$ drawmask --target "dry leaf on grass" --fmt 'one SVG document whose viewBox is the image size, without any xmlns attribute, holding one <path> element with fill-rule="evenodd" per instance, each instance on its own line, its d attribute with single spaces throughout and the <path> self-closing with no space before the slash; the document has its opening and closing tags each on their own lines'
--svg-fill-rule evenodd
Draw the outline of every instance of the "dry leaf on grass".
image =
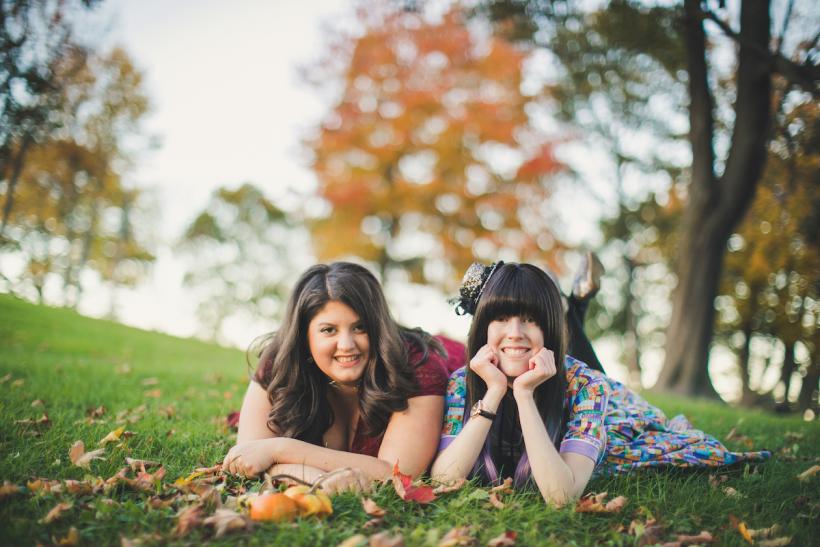
<svg viewBox="0 0 820 547">
<path fill-rule="evenodd" d="M 489 492 L 496 492 L 511 493 L 513 492 L 512 485 L 513 480 L 509 477 L 507 477 L 502 484 L 496 486 L 491 488 Z"/>
<path fill-rule="evenodd" d="M 627 497 L 621 496 L 616 497 L 605 504 L 603 504 L 608 492 L 598 493 L 600 494 L 590 493 L 578 500 L 575 510 L 576 512 L 603 513 L 611 513 L 618 512 L 625 506 L 628 501 Z"/>
<path fill-rule="evenodd" d="M 1 378 L 0 379 L 0 385 L 1 385 L 7 382 L 12 379 L 12 373 L 8 373 Z"/>
<path fill-rule="evenodd" d="M 104 454 L 105 450 L 104 448 L 94 450 L 90 452 L 85 452 L 85 447 L 83 441 L 79 440 L 72 445 L 69 451 L 69 457 L 71 462 L 76 466 L 88 469 L 92 460 L 103 459 L 102 454 Z"/>
<path fill-rule="evenodd" d="M 78 530 L 74 527 L 70 527 L 69 531 L 65 537 L 58 539 L 54 542 L 56 545 L 61 546 L 71 547 L 78 546 L 80 542 L 80 538 Z"/>
<path fill-rule="evenodd" d="M 726 475 L 709 475 L 708 481 L 710 485 L 713 489 L 717 489 L 721 484 L 729 480 L 729 477 Z"/>
<path fill-rule="evenodd" d="M 184 537 L 192 530 L 202 524 L 202 506 L 198 505 L 189 506 L 182 509 L 177 513 L 177 524 L 173 531 L 173 537 Z"/>
<path fill-rule="evenodd" d="M 127 464 L 128 464 L 132 471 L 136 472 L 140 470 L 144 471 L 147 467 L 161 466 L 162 464 L 160 462 L 148 460 L 137 459 L 126 457 L 125 460 Z"/>
<path fill-rule="evenodd" d="M 107 411 L 106 407 L 101 405 L 95 408 L 88 409 L 86 414 L 88 418 L 95 419 L 101 418 Z"/>
<path fill-rule="evenodd" d="M 507 506 L 499 499 L 498 495 L 499 493 L 495 491 L 491 491 L 489 495 L 489 501 L 492 505 L 498 509 L 502 509 Z"/>
<path fill-rule="evenodd" d="M 467 526 L 463 527 L 454 527 L 443 537 L 441 539 L 437 545 L 437 547 L 449 547 L 473 545 L 476 541 L 474 537 L 472 537 L 470 527 Z"/>
<path fill-rule="evenodd" d="M 487 547 L 505 547 L 514 546 L 516 543 L 517 533 L 514 531 L 507 531 L 488 541 Z"/>
<path fill-rule="evenodd" d="M 730 513 L 729 518 L 730 522 L 733 528 L 735 528 L 740 534 L 748 543 L 753 544 L 754 541 L 745 523 Z"/>
<path fill-rule="evenodd" d="M 763 547 L 782 547 L 790 544 L 792 540 L 792 536 L 784 536 L 784 537 L 762 540 L 757 543 L 758 546 Z"/>
<path fill-rule="evenodd" d="M 144 397 L 151 398 L 159 398 L 163 395 L 160 389 L 154 389 L 152 390 L 148 390 L 143 393 Z"/>
<path fill-rule="evenodd" d="M 92 493 L 94 488 L 92 484 L 86 481 L 81 481 L 68 479 L 64 481 L 65 491 L 70 494 L 75 495 L 88 495 Z"/>
<path fill-rule="evenodd" d="M 776 547 L 788 545 L 791 543 L 792 537 L 788 536 L 774 537 L 782 533 L 782 528 L 779 524 L 775 524 L 767 528 L 757 529 L 748 529 L 749 536 L 755 540 L 757 545 L 761 545 L 765 547 Z"/>
<path fill-rule="evenodd" d="M 43 413 L 39 418 L 35 419 L 29 419 L 15 420 L 14 424 L 26 427 L 30 426 L 39 427 L 47 427 L 51 425 L 51 423 L 47 413 Z"/>
<path fill-rule="evenodd" d="M 33 401 L 32 402 L 30 406 L 33 408 L 36 408 L 43 407 L 45 402 L 40 399 L 37 399 Z"/>
<path fill-rule="evenodd" d="M 251 521 L 246 517 L 231 510 L 222 508 L 216 510 L 214 514 L 203 521 L 206 526 L 213 526 L 215 530 L 215 537 L 222 537 L 225 533 L 237 530 L 244 530 L 249 529 L 252 525 Z"/>
<path fill-rule="evenodd" d="M 453 492 L 461 489 L 466 483 L 466 479 L 462 478 L 450 483 L 443 483 L 437 486 L 433 489 L 433 493 L 437 495 L 445 493 Z"/>
<path fill-rule="evenodd" d="M 628 533 L 635 536 L 638 540 L 638 546 L 653 545 L 661 542 L 665 532 L 664 527 L 658 524 L 654 518 L 649 518 L 644 523 L 633 519 L 628 529 Z"/>
<path fill-rule="evenodd" d="M 399 471 L 398 462 L 393 467 L 392 482 L 396 492 L 400 498 L 406 501 L 414 501 L 418 503 L 425 504 L 434 500 L 436 496 L 433 492 L 433 488 L 425 485 L 419 486 L 412 485 L 412 478 L 408 475 L 403 474 Z"/>
<path fill-rule="evenodd" d="M 0 500 L 10 497 L 17 494 L 21 492 L 21 488 L 17 485 L 6 480 L 0 488 Z"/>
<path fill-rule="evenodd" d="M 73 502 L 61 502 L 54 506 L 40 521 L 40 522 L 44 524 L 48 524 L 60 518 L 63 513 L 67 511 L 73 507 Z"/>
<path fill-rule="evenodd" d="M 371 547 L 404 547 L 404 540 L 401 534 L 393 535 L 387 532 L 381 532 L 370 536 L 368 546 Z"/>
<path fill-rule="evenodd" d="M 677 534 L 677 541 L 664 543 L 662 547 L 684 547 L 692 545 L 701 545 L 715 542 L 713 536 L 707 531 L 702 531 L 696 535 Z"/>
<path fill-rule="evenodd" d="M 722 492 L 728 497 L 739 498 L 744 498 L 745 496 L 735 489 L 735 488 L 727 486 L 722 488 Z"/>
<path fill-rule="evenodd" d="M 383 517 L 387 512 L 376 503 L 376 502 L 369 498 L 362 498 L 362 504 L 363 508 L 367 515 L 374 517 Z"/>
<path fill-rule="evenodd" d="M 360 547 L 367 544 L 367 537 L 362 534 L 355 534 L 337 545 L 337 547 Z"/>
<path fill-rule="evenodd" d="M 160 383 L 158 378 L 154 377 L 150 377 L 143 380 L 142 379 L 141 385 L 148 387 L 149 386 L 154 386 L 159 384 Z"/>
<path fill-rule="evenodd" d="M 806 482 L 815 476 L 820 470 L 820 465 L 815 465 L 810 468 L 796 476 L 797 479 L 802 482 Z"/>
<path fill-rule="evenodd" d="M 125 430 L 125 428 L 121 426 L 110 432 L 98 443 L 101 447 L 111 442 L 117 442 L 123 434 Z"/>
</svg>

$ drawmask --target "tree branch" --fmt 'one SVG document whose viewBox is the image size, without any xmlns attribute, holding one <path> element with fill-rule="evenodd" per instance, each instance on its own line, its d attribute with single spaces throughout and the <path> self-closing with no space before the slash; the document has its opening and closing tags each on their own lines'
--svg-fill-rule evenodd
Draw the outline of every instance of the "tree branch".
<svg viewBox="0 0 820 547">
<path fill-rule="evenodd" d="M 748 48 L 769 63 L 772 71 L 780 74 L 792 84 L 810 93 L 815 97 L 820 97 L 820 90 L 817 84 L 820 79 L 820 66 L 809 64 L 802 65 L 794 62 L 783 56 L 779 51 L 773 52 L 766 47 L 759 44 L 748 41 L 737 32 L 732 29 L 730 25 L 710 10 L 701 8 L 704 18 L 712 21 L 729 37 L 739 44 Z M 784 32 L 786 27 L 784 22 Z"/>
</svg>

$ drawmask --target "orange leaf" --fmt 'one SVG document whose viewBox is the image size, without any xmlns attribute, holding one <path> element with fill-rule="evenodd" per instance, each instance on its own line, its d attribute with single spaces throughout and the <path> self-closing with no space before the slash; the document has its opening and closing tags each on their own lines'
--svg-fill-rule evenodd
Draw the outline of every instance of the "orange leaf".
<svg viewBox="0 0 820 547">
<path fill-rule="evenodd" d="M 470 527 L 454 527 L 441 539 L 437 545 L 437 547 L 453 547 L 461 545 L 471 545 L 476 541 L 470 534 Z"/>
<path fill-rule="evenodd" d="M 0 500 L 4 499 L 8 497 L 12 496 L 21 492 L 21 488 L 15 484 L 5 480 L 3 484 L 0 488 Z"/>
<path fill-rule="evenodd" d="M 80 541 L 79 531 L 75 527 L 71 527 L 67 535 L 63 538 L 61 538 L 56 541 L 56 545 L 70 547 L 79 545 Z"/>
<path fill-rule="evenodd" d="M 99 459 L 104 459 L 102 456 L 106 450 L 102 449 L 97 449 L 90 452 L 86 453 L 83 441 L 80 440 L 75 442 L 69 450 L 69 456 L 70 460 L 74 465 L 88 469 L 92 460 Z"/>
<path fill-rule="evenodd" d="M 381 532 L 370 537 L 368 545 L 370 547 L 404 547 L 404 539 L 402 535 L 392 535 L 387 532 Z"/>
<path fill-rule="evenodd" d="M 599 494 L 590 493 L 579 500 L 576 505 L 576 512 L 607 513 L 619 512 L 626 504 L 628 500 L 624 496 L 619 496 L 605 504 L 603 504 L 608 492 L 604 492 Z"/>
<path fill-rule="evenodd" d="M 498 496 L 498 492 L 492 491 L 489 496 L 489 501 L 492 505 L 498 509 L 503 509 L 506 505 L 500 500 Z"/>
<path fill-rule="evenodd" d="M 40 521 L 40 522 L 44 524 L 48 524 L 60 518 L 63 513 L 73 507 L 73 502 L 62 502 L 53 507 Z"/>
<path fill-rule="evenodd" d="M 730 514 L 729 516 L 730 522 L 733 527 L 737 529 L 741 536 L 750 544 L 754 544 L 754 541 L 747 528 L 745 522 L 741 521 L 735 516 Z"/>
<path fill-rule="evenodd" d="M 516 543 L 517 533 L 514 531 L 507 531 L 488 541 L 487 547 L 505 547 L 514 546 Z"/>
<path fill-rule="evenodd" d="M 418 503 L 425 504 L 433 501 L 436 497 L 432 487 L 424 485 L 422 486 L 414 486 L 409 475 L 403 474 L 399 471 L 398 462 L 393 467 L 392 482 L 396 491 L 400 498 L 406 501 L 414 501 Z"/>
<path fill-rule="evenodd" d="M 376 502 L 369 498 L 362 498 L 362 504 L 363 508 L 367 515 L 374 517 L 383 517 L 387 512 L 376 503 Z"/>
</svg>

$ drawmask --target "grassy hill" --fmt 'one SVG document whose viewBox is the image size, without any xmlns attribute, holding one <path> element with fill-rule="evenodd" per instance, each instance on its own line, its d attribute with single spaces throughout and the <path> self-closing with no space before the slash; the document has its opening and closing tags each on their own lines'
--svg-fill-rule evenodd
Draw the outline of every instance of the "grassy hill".
<svg viewBox="0 0 820 547">
<path fill-rule="evenodd" d="M 791 537 L 793 546 L 815 543 L 820 512 L 820 475 L 803 482 L 795 477 L 820 461 L 820 429 L 818 423 L 683 399 L 649 397 L 670 415 L 683 412 L 699 427 L 723 439 L 735 429 L 727 444 L 732 449 L 767 448 L 780 455 L 764 465 L 708 472 L 679 470 L 641 473 L 593 481 L 588 490 L 626 496 L 629 500 L 622 512 L 611 514 L 576 513 L 572 508 L 549 510 L 533 492 L 504 495 L 505 509 L 490 506 L 486 489 L 468 486 L 425 507 L 402 503 L 389 485 L 378 488 L 373 498 L 389 512 L 383 523 L 370 529 L 358 496 L 347 494 L 334 498 L 334 516 L 323 522 L 310 517 L 291 524 L 266 524 L 216 540 L 210 527 L 196 527 L 189 535 L 173 536 L 179 512 L 191 500 L 171 494 L 171 482 L 198 467 L 218 463 L 233 441 L 224 417 L 239 407 L 248 375 L 243 352 L 83 317 L 71 311 L 32 305 L 0 294 L 0 482 L 9 481 L 0 500 L 0 544 L 54 544 L 76 528 L 80 544 L 118 543 L 121 538 L 139 539 L 144 543 L 225 543 L 334 545 L 356 533 L 368 536 L 380 531 L 403 535 L 407 545 L 435 545 L 453 526 L 472 526 L 467 533 L 483 544 L 507 530 L 517 531 L 519 544 L 636 544 L 653 536 L 639 534 L 653 518 L 661 528 L 658 542 L 675 540 L 678 535 L 709 531 L 719 544 L 746 545 L 737 522 L 753 530 L 779 525 L 778 537 Z M 116 486 L 104 492 L 72 492 L 67 479 L 92 483 L 97 477 L 107 479 L 123 468 L 126 457 L 160 461 L 166 472 L 153 493 Z M 88 451 L 99 447 L 98 442 L 120 425 L 133 434 L 106 445 L 104 459 L 93 461 L 87 471 L 71 464 L 68 452 L 74 441 L 83 440 Z M 60 488 L 45 492 L 29 481 L 39 478 L 63 481 Z M 43 523 L 48 512 L 59 503 L 72 504 L 57 519 Z M 252 481 L 237 486 L 258 489 L 260 483 Z"/>
</svg>

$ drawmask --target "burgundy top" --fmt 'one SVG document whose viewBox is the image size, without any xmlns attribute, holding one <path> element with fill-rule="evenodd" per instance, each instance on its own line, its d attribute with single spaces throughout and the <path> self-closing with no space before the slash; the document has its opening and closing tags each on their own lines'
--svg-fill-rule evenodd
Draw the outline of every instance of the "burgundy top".
<svg viewBox="0 0 820 547">
<path fill-rule="evenodd" d="M 439 335 L 435 337 L 445 348 L 449 357 L 443 357 L 431 349 L 426 360 L 415 367 L 414 371 L 419 390 L 413 396 L 439 395 L 443 397 L 446 391 L 450 370 L 456 358 L 462 360 L 455 368 L 463 365 L 464 345 Z M 384 434 L 373 436 L 368 436 L 364 434 L 366 427 L 360 416 L 357 424 L 356 431 L 351 447 L 351 452 L 377 457 Z M 413 364 L 421 358 L 422 352 L 418 346 L 408 344 L 408 361 Z M 263 367 L 259 366 L 252 378 L 266 388 L 263 382 Z M 440 430 L 440 424 L 430 424 L 435 430 Z M 461 347 L 461 353 L 458 352 Z"/>
</svg>

